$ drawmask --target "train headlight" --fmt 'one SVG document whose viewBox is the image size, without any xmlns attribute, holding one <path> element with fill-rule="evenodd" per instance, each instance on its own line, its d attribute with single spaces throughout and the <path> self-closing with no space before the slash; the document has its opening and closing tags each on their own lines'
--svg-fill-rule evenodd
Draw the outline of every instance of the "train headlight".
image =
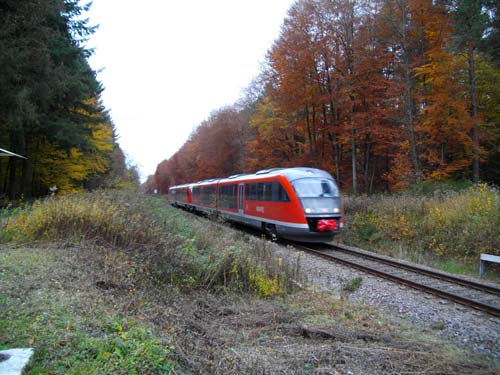
<svg viewBox="0 0 500 375">
<path fill-rule="evenodd" d="M 341 210 L 337 207 L 336 206 L 333 210 L 334 213 L 339 213 L 340 211 Z"/>
<path fill-rule="evenodd" d="M 312 212 L 311 208 L 306 208 L 305 211 L 307 213 L 311 213 Z"/>
</svg>

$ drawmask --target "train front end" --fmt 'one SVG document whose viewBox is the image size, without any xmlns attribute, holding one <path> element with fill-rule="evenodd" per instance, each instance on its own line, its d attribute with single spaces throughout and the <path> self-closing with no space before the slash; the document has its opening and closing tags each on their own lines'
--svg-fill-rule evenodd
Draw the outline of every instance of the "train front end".
<svg viewBox="0 0 500 375">
<path fill-rule="evenodd" d="M 310 168 L 293 168 L 287 178 L 291 184 L 298 200 L 302 207 L 307 226 L 302 228 L 286 228 L 286 233 L 281 234 L 283 237 L 294 240 L 310 242 L 320 242 L 331 241 L 334 237 L 340 233 L 343 227 L 343 209 L 339 189 L 333 177 L 327 172 L 322 170 Z"/>
</svg>

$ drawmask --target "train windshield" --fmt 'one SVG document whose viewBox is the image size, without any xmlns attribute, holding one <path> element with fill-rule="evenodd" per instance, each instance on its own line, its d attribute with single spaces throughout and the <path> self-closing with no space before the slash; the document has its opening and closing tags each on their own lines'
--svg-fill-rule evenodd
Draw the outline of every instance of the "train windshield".
<svg viewBox="0 0 500 375">
<path fill-rule="evenodd" d="M 294 181 L 293 185 L 306 214 L 328 215 L 340 213 L 340 202 L 338 189 L 334 181 L 327 179 L 309 178 L 305 178 Z"/>
<path fill-rule="evenodd" d="M 331 180 L 326 179 L 310 178 L 305 178 L 294 181 L 293 184 L 299 198 L 309 198 L 332 197 L 338 197 L 339 195 L 338 189 L 335 183 Z"/>
</svg>

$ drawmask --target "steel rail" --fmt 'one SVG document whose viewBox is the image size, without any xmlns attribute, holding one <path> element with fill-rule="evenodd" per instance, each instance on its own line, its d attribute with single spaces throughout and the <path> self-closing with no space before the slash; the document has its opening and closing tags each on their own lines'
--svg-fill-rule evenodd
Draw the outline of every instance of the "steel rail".
<svg viewBox="0 0 500 375">
<path fill-rule="evenodd" d="M 465 287 L 472 288 L 484 292 L 494 294 L 500 296 L 500 287 L 477 282 L 472 280 L 465 279 L 454 275 L 447 274 L 437 270 L 432 270 L 421 266 L 404 263 L 399 260 L 381 256 L 377 254 L 370 254 L 365 251 L 361 251 L 358 249 L 341 245 L 321 244 L 324 246 L 334 250 L 339 250 L 345 253 L 359 256 L 392 266 L 405 269 L 414 272 L 427 275 L 439 279 L 461 285 Z"/>
<path fill-rule="evenodd" d="M 478 310 L 486 312 L 492 315 L 500 317 L 500 308 L 472 299 L 453 293 L 449 292 L 393 274 L 389 272 L 382 271 L 356 262 L 344 259 L 333 253 L 326 253 L 320 250 L 311 248 L 293 242 L 292 246 L 296 248 L 323 258 L 343 264 L 391 281 L 444 298 L 463 305 L 471 307 Z M 385 258 L 383 263 L 399 268 L 401 264 L 397 261 L 392 264 Z M 420 267 L 415 267 L 415 270 L 408 266 L 407 271 L 411 271 L 415 273 L 420 273 Z M 352 251 L 351 255 L 363 257 L 364 254 L 358 254 Z M 373 257 L 372 261 L 379 261 L 378 257 Z M 454 283 L 451 279 L 448 282 Z M 434 277 L 429 274 L 425 275 Z M 430 273 L 432 271 L 426 270 Z"/>
<path fill-rule="evenodd" d="M 325 253 L 326 248 L 329 250 L 338 250 L 349 255 L 364 258 L 370 261 L 385 264 L 392 267 L 402 269 L 411 272 L 447 282 L 464 287 L 495 295 L 500 295 L 500 288 L 493 286 L 472 281 L 437 271 L 433 271 L 420 266 L 407 264 L 400 261 L 375 254 L 370 254 L 363 250 L 345 246 L 343 245 L 321 244 L 323 251 L 307 247 L 305 245 L 290 241 L 279 239 L 278 243 L 289 245 L 293 247 L 320 257 L 343 264 L 349 267 L 358 269 L 364 272 L 425 292 L 441 297 L 466 306 L 500 317 L 500 308 L 475 300 L 452 293 L 389 273 L 366 266 L 352 261 L 346 260 L 332 254 Z M 245 231 L 251 231 L 248 226 Z"/>
</svg>

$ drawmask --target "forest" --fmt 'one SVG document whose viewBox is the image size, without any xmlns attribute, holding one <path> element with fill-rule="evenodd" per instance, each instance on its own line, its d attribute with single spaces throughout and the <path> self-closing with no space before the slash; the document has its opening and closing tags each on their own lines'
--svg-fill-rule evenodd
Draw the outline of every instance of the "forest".
<svg viewBox="0 0 500 375">
<path fill-rule="evenodd" d="M 442 180 L 466 180 L 500 184 L 500 62 L 499 1 L 492 0 L 298 0 L 289 9 L 278 37 L 269 49 L 259 75 L 249 86 L 240 100 L 232 105 L 216 110 L 196 128 L 177 153 L 158 164 L 155 175 L 148 178 L 147 189 L 165 193 L 171 185 L 274 167 L 307 166 L 322 168 L 332 173 L 344 190 L 354 193 L 401 190 L 413 185 Z"/>
<path fill-rule="evenodd" d="M 133 187 L 138 184 L 138 174 L 134 167 L 128 167 L 123 152 L 118 145 L 116 131 L 108 112 L 104 107 L 100 99 L 102 88 L 87 60 L 93 51 L 85 47 L 85 43 L 96 27 L 90 26 L 85 14 L 91 4 L 81 5 L 79 0 L 43 0 L 33 1 L 1 0 L 0 8 L 0 147 L 25 157 L 0 157 L 0 204 L 17 199 L 43 196 L 55 191 L 62 193 L 102 187 Z"/>
</svg>

